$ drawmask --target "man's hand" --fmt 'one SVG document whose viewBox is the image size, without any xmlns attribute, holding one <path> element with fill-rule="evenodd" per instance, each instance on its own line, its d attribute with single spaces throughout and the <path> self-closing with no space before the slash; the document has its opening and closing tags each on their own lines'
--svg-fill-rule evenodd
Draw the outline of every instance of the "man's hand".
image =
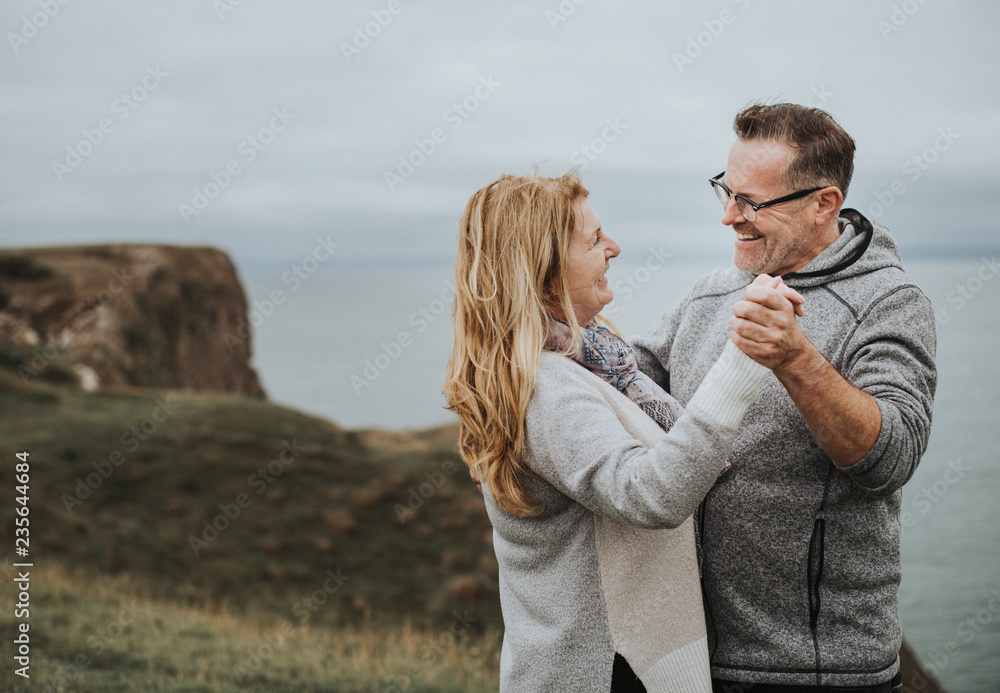
<svg viewBox="0 0 1000 693">
<path fill-rule="evenodd" d="M 806 353 L 809 342 L 800 329 L 796 317 L 804 314 L 804 298 L 794 289 L 785 285 L 781 278 L 760 274 L 746 290 L 744 299 L 733 306 L 734 317 L 729 321 L 732 331 L 731 340 L 745 353 L 759 363 L 769 368 L 777 374 L 791 366 L 795 361 Z"/>
<path fill-rule="evenodd" d="M 796 315 L 801 316 L 804 299 L 798 292 L 784 284 L 780 277 L 761 275 L 746 289 L 744 299 L 734 306 L 734 316 L 730 322 L 732 341 L 751 358 L 772 370 L 793 401 L 821 447 L 839 467 L 850 466 L 862 458 L 873 447 L 881 429 L 881 412 L 875 398 L 851 384 L 839 373 L 801 331 Z"/>
</svg>

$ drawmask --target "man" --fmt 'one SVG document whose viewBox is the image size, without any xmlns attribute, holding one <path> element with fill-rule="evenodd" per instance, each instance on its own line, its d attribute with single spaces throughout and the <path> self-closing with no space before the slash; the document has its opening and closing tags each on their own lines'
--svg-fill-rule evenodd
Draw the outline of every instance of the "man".
<svg viewBox="0 0 1000 693">
<path fill-rule="evenodd" d="M 735 231 L 734 266 L 703 277 L 649 335 L 635 343 L 639 366 L 685 405 L 730 336 L 750 356 L 773 370 L 747 415 L 730 458 L 734 467 L 723 474 L 706 498 L 697 516 L 703 552 L 703 583 L 714 689 L 726 693 L 742 691 L 898 691 L 901 631 L 896 612 L 900 568 L 899 551 L 901 486 L 911 477 L 927 444 L 936 379 L 934 318 L 930 302 L 903 271 L 895 241 L 853 209 L 840 209 L 853 172 L 854 141 L 826 112 L 791 104 L 750 106 L 734 118 L 736 135 L 725 172 L 710 181 L 725 209 L 721 222 Z M 804 316 L 798 317 L 777 276 L 805 297 Z"/>
</svg>

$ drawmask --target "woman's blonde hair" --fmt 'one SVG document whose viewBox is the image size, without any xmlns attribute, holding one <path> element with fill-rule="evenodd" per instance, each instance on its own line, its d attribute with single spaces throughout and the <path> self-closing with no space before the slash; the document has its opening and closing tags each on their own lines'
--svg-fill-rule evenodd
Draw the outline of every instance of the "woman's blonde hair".
<svg viewBox="0 0 1000 693">
<path fill-rule="evenodd" d="M 487 487 L 497 507 L 521 517 L 537 512 L 525 490 L 532 473 L 523 465 L 525 413 L 535 386 L 539 356 L 551 334 L 551 314 L 561 314 L 570 325 L 577 325 L 566 277 L 571 234 L 576 223 L 575 204 L 589 195 L 575 170 L 557 178 L 504 176 L 474 193 L 460 221 L 455 279 L 456 293 L 453 315 L 454 338 L 444 390 L 449 408 L 460 417 L 460 451 L 468 467 Z M 581 338 L 575 328 L 569 349 L 578 350 Z"/>
</svg>

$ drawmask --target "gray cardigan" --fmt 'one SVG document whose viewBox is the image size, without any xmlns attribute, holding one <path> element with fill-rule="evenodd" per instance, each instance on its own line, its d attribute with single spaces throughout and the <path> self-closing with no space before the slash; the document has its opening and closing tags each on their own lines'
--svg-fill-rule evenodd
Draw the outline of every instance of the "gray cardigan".
<svg viewBox="0 0 1000 693">
<path fill-rule="evenodd" d="M 934 317 L 930 302 L 902 269 L 898 250 L 888 231 L 873 226 L 854 210 L 842 210 L 842 236 L 799 272 L 784 279 L 805 296 L 805 315 L 798 321 L 807 337 L 849 382 L 875 397 L 881 412 L 881 430 L 872 450 L 853 466 L 838 468 L 822 450 L 782 385 L 773 376 L 765 381 L 742 426 L 732 452 L 733 467 L 708 494 L 701 513 L 706 605 L 714 677 L 745 682 L 793 685 L 867 686 L 887 681 L 897 672 L 901 633 L 896 611 L 900 568 L 900 488 L 912 475 L 927 444 L 936 378 Z M 648 336 L 634 342 L 639 366 L 683 404 L 692 399 L 704 374 L 713 366 L 710 354 L 726 341 L 732 304 L 741 297 L 754 275 L 730 267 L 703 278 Z"/>
<path fill-rule="evenodd" d="M 501 691 L 563 691 L 608 693 L 615 651 L 627 659 L 648 690 L 693 693 L 710 690 L 705 628 L 690 517 L 723 468 L 737 429 L 763 378 L 769 373 L 728 342 L 670 433 L 664 433 L 641 409 L 614 388 L 567 357 L 546 353 L 541 356 L 537 385 L 527 410 L 525 463 L 537 476 L 529 491 L 543 512 L 523 519 L 499 510 L 483 484 L 499 567 L 500 593 L 505 629 L 501 660 Z"/>
</svg>

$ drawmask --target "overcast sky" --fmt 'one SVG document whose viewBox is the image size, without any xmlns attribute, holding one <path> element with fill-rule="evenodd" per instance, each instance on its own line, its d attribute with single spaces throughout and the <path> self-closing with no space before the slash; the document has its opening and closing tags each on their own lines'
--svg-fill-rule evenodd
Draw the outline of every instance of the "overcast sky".
<svg viewBox="0 0 1000 693">
<path fill-rule="evenodd" d="M 537 164 L 553 175 L 580 163 L 605 227 L 634 255 L 656 240 L 685 251 L 725 254 L 731 241 L 706 179 L 725 168 L 733 115 L 748 102 L 785 100 L 823 107 L 857 140 L 856 174 L 846 204 L 885 221 L 907 253 L 996 249 L 1000 96 L 999 4 L 985 0 L 951 3 L 933 0 L 825 2 L 722 0 L 695 3 L 582 0 L 489 3 L 392 0 L 337 1 L 173 0 L 158 3 L 7 0 L 0 11 L 4 40 L 0 48 L 0 242 L 5 246 L 120 241 L 215 245 L 229 251 L 240 265 L 293 261 L 311 251 L 319 234 L 337 243 L 340 261 L 450 258 L 458 216 L 472 192 L 504 172 L 527 173 Z"/>
</svg>

